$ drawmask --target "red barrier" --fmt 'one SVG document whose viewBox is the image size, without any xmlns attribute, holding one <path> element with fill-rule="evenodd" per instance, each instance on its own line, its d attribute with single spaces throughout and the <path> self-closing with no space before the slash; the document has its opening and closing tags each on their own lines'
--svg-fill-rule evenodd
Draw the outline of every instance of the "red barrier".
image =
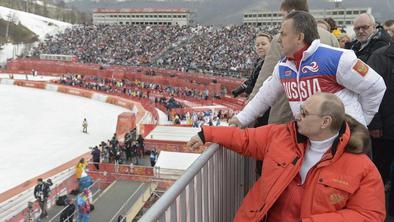
<svg viewBox="0 0 394 222">
<path fill-rule="evenodd" d="M 46 83 L 44 82 L 38 82 L 23 80 L 15 80 L 14 84 L 18 86 L 28 87 L 32 88 L 45 89 L 46 85 Z"/>
<path fill-rule="evenodd" d="M 117 123 L 116 132 L 117 137 L 120 142 L 123 142 L 125 134 L 129 132 L 133 129 L 136 128 L 136 119 L 135 114 L 128 112 L 123 112 L 125 113 L 121 113 L 118 117 Z"/>
<path fill-rule="evenodd" d="M 165 83 L 181 87 L 188 85 L 200 90 L 204 89 L 208 86 L 209 90 L 213 92 L 219 90 L 223 86 L 230 90 L 231 90 L 242 84 L 243 80 L 229 77 L 218 77 L 197 73 L 189 73 L 172 70 L 168 70 L 156 68 L 142 67 L 115 66 L 103 67 L 97 64 L 82 64 L 71 62 L 54 61 L 34 59 L 15 59 L 7 62 L 7 72 L 12 73 L 30 73 L 33 69 L 38 71 L 39 74 L 54 75 L 58 76 L 69 73 L 78 74 L 91 75 L 109 78 L 123 79 L 124 78 L 132 80 L 137 79 L 142 81 L 151 82 L 156 80 L 159 82 Z M 146 72 L 154 71 L 156 75 L 152 76 L 145 75 Z M 201 87 L 191 83 L 199 83 L 203 86 Z"/>
<path fill-rule="evenodd" d="M 59 85 L 57 91 L 63 93 L 79 96 L 85 97 L 87 98 L 91 98 L 93 94 L 91 91 L 78 88 L 76 88 L 68 86 Z"/>
</svg>

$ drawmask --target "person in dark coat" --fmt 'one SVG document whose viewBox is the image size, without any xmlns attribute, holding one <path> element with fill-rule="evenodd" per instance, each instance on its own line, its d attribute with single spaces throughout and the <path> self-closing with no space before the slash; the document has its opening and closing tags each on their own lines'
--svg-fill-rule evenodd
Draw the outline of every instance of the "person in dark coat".
<svg viewBox="0 0 394 222">
<path fill-rule="evenodd" d="M 96 145 L 93 149 L 93 151 L 91 152 L 93 163 L 94 161 L 94 165 L 97 170 L 99 170 L 99 166 L 101 153 L 97 146 Z"/>
<path fill-rule="evenodd" d="M 62 212 L 60 216 L 60 222 L 72 222 L 73 220 L 74 215 L 76 207 L 75 206 L 74 202 L 71 198 L 67 198 L 66 201 L 67 205 L 63 211 Z"/>
<path fill-rule="evenodd" d="M 49 178 L 47 182 L 44 182 L 42 178 L 38 178 L 37 180 L 37 184 L 34 189 L 34 196 L 37 200 L 39 204 L 41 211 L 40 218 L 43 218 L 47 216 L 47 204 L 48 198 L 50 194 L 50 187 L 52 184 L 52 182 Z"/>
<path fill-rule="evenodd" d="M 390 41 L 390 37 L 384 29 L 380 26 L 376 26 L 374 17 L 370 14 L 365 13 L 359 15 L 354 21 L 353 23 L 356 36 L 355 40 L 346 44 L 344 48 L 353 50 L 358 58 L 367 64 L 369 58 L 373 52 L 382 47 L 389 45 Z"/>
<path fill-rule="evenodd" d="M 232 91 L 232 93 L 236 98 L 240 93 L 245 92 L 249 96 L 252 92 L 260 73 L 262 67 L 264 63 L 265 56 L 266 56 L 270 47 L 272 39 L 271 35 L 261 32 L 256 35 L 255 44 L 255 48 L 256 52 L 259 56 L 256 62 L 255 62 L 253 71 L 250 77 L 240 86 Z M 258 118 L 255 123 L 255 127 L 263 126 L 268 124 L 270 110 L 267 110 L 264 115 Z M 256 166 L 256 173 L 258 176 L 261 175 L 261 161 L 257 161 Z"/>
<path fill-rule="evenodd" d="M 373 156 L 373 161 L 379 170 L 387 189 L 389 184 L 390 179 L 389 177 L 392 164 L 394 160 L 394 82 L 394 44 L 379 49 L 373 53 L 368 62 L 369 65 L 381 75 L 385 82 L 387 88 L 382 101 L 380 105 L 379 110 L 372 121 L 369 126 L 370 134 L 372 138 Z M 391 216 L 394 216 L 394 181 L 391 181 L 391 197 L 389 201 Z"/>
</svg>

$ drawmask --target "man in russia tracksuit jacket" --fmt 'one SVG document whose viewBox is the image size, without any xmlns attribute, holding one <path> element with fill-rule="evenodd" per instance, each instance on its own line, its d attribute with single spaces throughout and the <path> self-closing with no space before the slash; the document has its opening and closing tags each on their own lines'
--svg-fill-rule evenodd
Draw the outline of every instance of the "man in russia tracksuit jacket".
<svg viewBox="0 0 394 222">
<path fill-rule="evenodd" d="M 281 60 L 275 67 L 273 75 L 266 80 L 256 95 L 244 108 L 238 115 L 231 119 L 229 123 L 241 126 L 246 126 L 250 124 L 268 109 L 279 97 L 280 93 L 284 91 L 287 96 L 293 114 L 298 115 L 300 104 L 312 95 L 319 91 L 333 93 L 341 99 L 345 106 L 346 113 L 350 115 L 365 126 L 369 124 L 377 111 L 385 92 L 386 87 L 384 82 L 380 75 L 376 73 L 373 69 L 357 58 L 353 51 L 336 48 L 331 47 L 320 43 L 315 19 L 308 13 L 299 11 L 295 11 L 286 16 L 281 29 L 279 40 L 282 52 L 286 57 Z"/>
</svg>

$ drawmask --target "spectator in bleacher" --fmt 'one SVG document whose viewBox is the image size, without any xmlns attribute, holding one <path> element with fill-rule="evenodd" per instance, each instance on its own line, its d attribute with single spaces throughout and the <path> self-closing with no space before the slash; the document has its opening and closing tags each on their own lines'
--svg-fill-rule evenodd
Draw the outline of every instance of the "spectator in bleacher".
<svg viewBox="0 0 394 222">
<path fill-rule="evenodd" d="M 244 199 L 233 221 L 266 221 L 270 222 L 283 221 L 301 221 L 305 222 L 320 221 L 366 221 L 383 222 L 386 214 L 384 189 L 382 181 L 378 171 L 367 155 L 370 144 L 368 131 L 365 127 L 349 116 L 345 116 L 345 106 L 338 97 L 330 93 L 318 93 L 308 98 L 301 106 L 296 122 L 292 121 L 287 124 L 273 124 L 257 128 L 241 129 L 234 127 L 213 127 L 203 126 L 202 131 L 192 138 L 187 145 L 195 149 L 207 142 L 216 143 L 243 155 L 263 160 L 262 175 L 250 190 Z"/>
<path fill-rule="evenodd" d="M 355 56 L 354 51 L 337 48 L 333 48 L 321 43 L 319 39 L 316 22 L 312 15 L 303 11 L 294 11 L 287 15 L 283 22 L 279 41 L 283 52 L 286 57 L 279 62 L 276 66 L 272 77 L 267 79 L 257 94 L 231 122 L 236 125 L 245 126 L 250 124 L 276 102 L 283 92 L 287 95 L 293 115 L 298 115 L 301 103 L 314 94 L 320 91 L 334 93 L 340 97 L 344 103 L 346 108 L 346 112 L 362 124 L 366 126 L 371 121 L 378 109 L 386 88 L 383 79 L 371 68 Z"/>
<path fill-rule="evenodd" d="M 265 58 L 265 61 L 261 69 L 260 74 L 257 80 L 254 88 L 248 99 L 249 102 L 254 98 L 257 93 L 262 86 L 264 81 L 270 77 L 273 74 L 275 66 L 281 58 L 281 57 L 285 56 L 281 51 L 281 47 L 278 41 L 279 39 L 279 35 L 276 35 L 271 42 L 271 46 L 268 53 Z M 294 118 L 293 117 L 287 98 L 284 92 L 280 92 L 276 102 L 271 105 L 271 109 L 269 115 L 269 123 L 285 123 Z M 282 13 L 284 18 L 290 12 L 294 10 L 301 11 L 309 12 L 307 1 L 305 0 L 283 0 L 281 4 L 280 9 Z M 317 28 L 318 34 L 320 38 L 321 43 L 329 45 L 336 47 L 340 47 L 339 46 L 337 39 L 329 32 L 321 28 Z"/>
<path fill-rule="evenodd" d="M 382 27 L 377 27 L 376 24 L 375 19 L 373 15 L 368 13 L 364 13 L 357 16 L 353 22 L 353 29 L 356 35 L 356 39 L 354 41 L 350 42 L 345 47 L 354 51 L 357 57 L 363 61 L 363 62 L 367 63 L 369 58 L 373 52 L 382 47 L 389 45 L 390 41 L 390 37 L 387 33 Z"/>
</svg>

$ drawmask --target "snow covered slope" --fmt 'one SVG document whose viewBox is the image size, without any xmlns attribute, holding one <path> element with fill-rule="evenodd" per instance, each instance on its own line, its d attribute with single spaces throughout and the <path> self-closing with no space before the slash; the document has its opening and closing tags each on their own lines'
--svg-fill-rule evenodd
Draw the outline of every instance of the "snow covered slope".
<svg viewBox="0 0 394 222">
<path fill-rule="evenodd" d="M 58 32 L 63 31 L 67 28 L 72 26 L 72 24 L 59 21 L 30 13 L 25 12 L 12 9 L 0 6 L 0 15 L 2 19 L 9 21 L 11 17 L 14 23 L 18 24 L 19 22 L 30 30 L 38 35 L 40 40 L 43 40 L 48 33 L 52 35 Z"/>
</svg>

